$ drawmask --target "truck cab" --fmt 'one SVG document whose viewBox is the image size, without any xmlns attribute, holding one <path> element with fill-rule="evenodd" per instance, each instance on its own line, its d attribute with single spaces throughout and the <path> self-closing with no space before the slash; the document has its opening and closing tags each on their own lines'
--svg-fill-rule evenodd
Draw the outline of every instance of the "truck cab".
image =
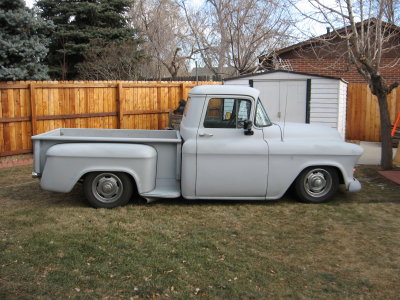
<svg viewBox="0 0 400 300">
<path fill-rule="evenodd" d="M 258 91 L 252 88 L 231 86 L 199 86 L 191 90 L 182 121 L 180 131 L 183 140 L 182 155 L 182 196 L 188 199 L 265 199 L 267 193 L 269 148 L 263 134 L 263 127 L 272 125 L 262 105 L 258 99 Z"/>
</svg>

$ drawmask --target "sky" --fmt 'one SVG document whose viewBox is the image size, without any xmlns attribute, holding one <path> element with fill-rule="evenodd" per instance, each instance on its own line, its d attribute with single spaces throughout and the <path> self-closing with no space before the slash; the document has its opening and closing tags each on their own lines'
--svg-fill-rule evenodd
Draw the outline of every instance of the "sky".
<svg viewBox="0 0 400 300">
<path fill-rule="evenodd" d="M 206 0 L 192 0 L 192 4 L 195 6 L 199 6 Z M 36 1 L 34 0 L 25 0 L 26 4 L 29 8 L 32 8 L 33 4 Z"/>
<path fill-rule="evenodd" d="M 313 36 L 323 34 L 327 31 L 324 25 L 318 24 L 313 23 L 315 22 L 304 21 L 302 22 L 301 22 L 299 27 L 305 29 L 308 33 L 309 31 L 309 36 Z M 311 8 L 307 0 L 301 0 L 298 2 L 298 7 L 303 9 L 301 10 L 311 10 Z M 203 4 L 205 0 L 191 0 L 192 5 L 195 7 L 199 7 Z M 36 0 L 25 0 L 27 6 L 31 8 Z M 334 1 L 336 0 L 324 0 L 330 2 Z"/>
<path fill-rule="evenodd" d="M 25 0 L 26 4 L 29 8 L 32 8 L 34 0 Z"/>
</svg>

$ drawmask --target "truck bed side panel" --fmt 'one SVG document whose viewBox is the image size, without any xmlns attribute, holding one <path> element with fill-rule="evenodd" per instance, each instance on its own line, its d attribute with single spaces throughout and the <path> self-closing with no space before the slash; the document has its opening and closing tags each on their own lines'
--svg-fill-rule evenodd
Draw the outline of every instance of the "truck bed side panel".
<svg viewBox="0 0 400 300">
<path fill-rule="evenodd" d="M 155 188 L 157 153 L 153 147 L 144 145 L 137 144 L 87 143 L 69 143 L 56 145 L 50 148 L 46 153 L 47 161 L 43 173 L 41 181 L 41 187 L 47 190 L 59 192 L 69 192 L 80 178 L 86 174 L 91 172 L 102 171 L 114 171 L 127 173 L 134 178 L 139 192 L 149 192 Z"/>
<path fill-rule="evenodd" d="M 104 143 L 127 144 L 142 144 L 152 146 L 157 152 L 158 156 L 162 158 L 157 160 L 157 178 L 166 179 L 180 179 L 181 139 L 179 132 L 171 130 L 126 130 L 120 129 L 116 130 L 112 129 L 83 129 L 61 128 L 32 137 L 34 144 L 34 156 L 35 162 L 34 171 L 39 174 L 43 173 L 47 158 L 46 155 L 48 149 L 57 144 L 76 143 Z"/>
</svg>

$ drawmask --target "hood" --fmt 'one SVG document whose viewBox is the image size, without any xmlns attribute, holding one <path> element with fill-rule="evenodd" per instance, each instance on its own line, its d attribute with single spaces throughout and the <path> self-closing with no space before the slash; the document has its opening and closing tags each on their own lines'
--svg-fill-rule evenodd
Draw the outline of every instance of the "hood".
<svg viewBox="0 0 400 300">
<path fill-rule="evenodd" d="M 281 128 L 284 141 L 285 140 L 289 140 L 300 139 L 302 140 L 307 139 L 319 140 L 329 141 L 327 140 L 336 141 L 343 141 L 343 139 L 337 130 L 333 128 L 327 127 L 329 126 L 310 124 L 294 123 L 290 123 L 286 122 L 286 124 L 282 123 L 276 123 Z"/>
<path fill-rule="evenodd" d="M 313 154 L 319 154 L 323 153 L 327 155 L 343 155 L 360 156 L 363 152 L 362 147 L 354 144 L 345 142 L 336 129 L 321 125 L 296 123 L 275 123 L 275 129 L 279 127 L 282 134 L 279 138 L 287 145 L 291 145 L 285 149 L 281 147 L 277 150 L 280 154 L 285 154 L 285 150 L 289 154 L 295 150 L 297 154 L 302 154 L 306 155 Z M 278 130 L 274 130 L 275 138 L 278 138 Z M 269 133 L 265 136 L 272 137 L 271 133 Z"/>
</svg>

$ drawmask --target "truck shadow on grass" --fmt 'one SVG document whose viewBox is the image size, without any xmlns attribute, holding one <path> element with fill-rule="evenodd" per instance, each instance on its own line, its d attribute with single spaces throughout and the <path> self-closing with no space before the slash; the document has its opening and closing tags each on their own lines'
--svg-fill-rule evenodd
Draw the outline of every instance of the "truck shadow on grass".
<svg viewBox="0 0 400 300">
<path fill-rule="evenodd" d="M 237 206 L 241 205 L 264 206 L 281 206 L 304 205 L 317 205 L 340 206 L 347 205 L 351 203 L 393 203 L 400 204 L 399 192 L 400 190 L 399 186 L 386 180 L 379 178 L 363 182 L 363 189 L 360 193 L 347 193 L 342 186 L 337 194 L 328 203 L 314 204 L 300 203 L 295 193 L 291 190 L 287 191 L 282 198 L 275 200 L 211 200 L 207 199 L 195 200 L 188 200 L 183 198 L 167 199 L 158 199 L 149 203 L 138 195 L 133 196 L 127 206 L 164 206 L 168 207 L 173 206 Z M 83 193 L 83 185 L 77 184 L 71 192 L 65 194 L 46 191 L 42 190 L 37 182 L 32 182 L 23 185 L 0 187 L 0 205 L 45 205 L 53 207 L 71 207 L 91 208 Z"/>
<path fill-rule="evenodd" d="M 144 199 L 138 196 L 131 201 L 128 205 L 139 206 L 155 206 L 159 205 L 172 206 L 200 206 L 204 205 L 211 206 L 209 205 L 222 206 L 248 205 L 261 206 L 277 206 L 282 205 L 286 206 L 291 205 L 339 205 L 343 202 L 344 203 L 352 200 L 348 193 L 344 189 L 339 191 L 337 195 L 330 201 L 326 203 L 315 204 L 309 203 L 303 203 L 299 201 L 297 196 L 294 191 L 290 190 L 286 192 L 282 198 L 274 200 L 212 200 L 208 199 L 188 200 L 183 198 L 167 199 L 158 199 L 154 201 L 149 203 Z"/>
<path fill-rule="evenodd" d="M 27 205 L 58 207 L 83 207 L 90 208 L 89 204 L 85 198 L 82 184 L 78 183 L 70 193 L 65 194 L 46 191 L 41 189 L 38 181 L 29 177 L 30 167 L 15 167 L 1 170 L 0 191 L 0 206 Z M 342 185 L 335 197 L 330 201 L 326 203 L 316 205 L 342 206 L 351 203 L 391 203 L 400 204 L 400 186 L 386 179 L 377 172 L 379 168 L 370 166 L 361 168 L 358 176 L 363 187 L 360 193 L 350 193 L 346 192 Z M 306 204 L 298 202 L 298 199 L 293 190 L 289 190 L 281 199 L 275 200 L 263 200 L 259 201 L 239 200 L 186 200 L 182 198 L 170 199 L 158 199 L 154 202 L 148 203 L 142 198 L 137 195 L 133 197 L 128 206 L 152 206 L 156 205 L 169 206 L 200 206 L 204 205 L 213 206 L 232 206 L 241 205 L 268 206 L 309 205 L 315 204 Z"/>
<path fill-rule="evenodd" d="M 138 195 L 134 196 L 128 205 L 139 206 L 166 205 L 164 206 L 199 206 L 203 205 L 222 206 L 248 205 L 261 206 L 269 206 L 308 205 L 317 205 L 340 206 L 357 203 L 369 203 L 373 204 L 380 203 L 389 203 L 400 204 L 400 186 L 377 173 L 379 166 L 359 166 L 358 178 L 362 184 L 362 190 L 357 193 L 350 193 L 346 191 L 344 185 L 340 185 L 338 192 L 331 200 L 325 203 L 313 204 L 301 203 L 293 188 L 289 188 L 282 198 L 275 200 L 211 200 L 207 199 L 195 200 L 187 200 L 181 197 L 174 199 L 157 199 L 153 202 L 149 203 Z M 79 205 L 88 205 L 83 196 L 79 197 L 79 193 L 83 193 L 82 186 L 74 188 L 74 192 L 79 199 L 83 202 Z"/>
</svg>

